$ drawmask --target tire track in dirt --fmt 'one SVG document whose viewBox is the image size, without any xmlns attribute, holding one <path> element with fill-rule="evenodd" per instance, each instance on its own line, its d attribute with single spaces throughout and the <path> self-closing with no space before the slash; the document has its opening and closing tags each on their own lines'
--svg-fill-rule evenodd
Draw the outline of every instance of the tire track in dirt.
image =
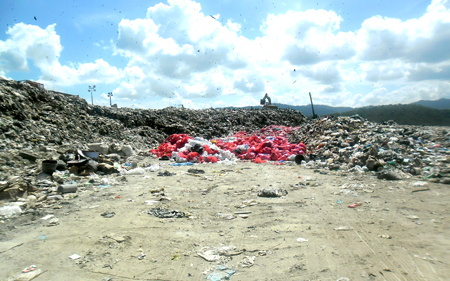
<svg viewBox="0 0 450 281">
<path fill-rule="evenodd" d="M 356 238 L 364 244 L 364 246 L 374 255 L 370 259 L 374 264 L 378 264 L 378 266 L 381 270 L 379 271 L 383 279 L 388 277 L 383 275 L 386 274 L 390 276 L 388 280 L 408 280 L 424 280 L 417 277 L 416 274 L 417 264 L 414 262 L 408 262 L 408 256 L 399 255 L 396 251 L 392 251 L 389 247 L 385 245 L 385 242 L 376 238 L 372 238 L 374 234 L 369 234 L 368 228 L 360 221 L 365 221 L 361 216 L 361 213 L 355 213 L 339 217 L 335 215 L 332 215 L 334 222 L 339 222 L 335 225 L 346 225 L 353 226 L 354 230 L 347 232 L 340 232 L 348 241 Z M 355 247 L 354 250 L 358 252 L 360 257 L 367 256 L 367 254 L 362 247 Z M 393 262 L 400 264 L 399 265 L 408 274 L 408 278 L 403 275 L 395 270 L 400 267 Z M 384 269 L 393 269 L 396 271 L 393 272 L 389 270 L 384 274 L 380 271 Z M 386 254 L 390 257 L 394 257 L 394 259 L 386 258 Z M 355 256 L 354 251 L 351 255 Z M 423 278 L 426 277 L 421 274 Z M 353 237 L 354 234 L 357 237 Z"/>
<path fill-rule="evenodd" d="M 359 246 L 352 245 L 351 247 L 346 244 L 351 243 L 359 242 L 354 238 L 358 238 L 355 230 L 349 231 L 337 231 L 333 229 L 342 226 L 353 226 L 350 225 L 340 217 L 330 214 L 330 218 L 326 220 L 330 228 L 323 229 L 331 238 L 329 242 L 335 246 L 338 251 L 346 254 L 340 254 L 339 263 L 343 266 L 350 270 L 343 274 L 346 275 L 359 275 L 362 273 L 368 273 L 367 262 L 363 257 L 367 255 L 366 251 L 362 250 Z M 372 248 L 368 247 L 371 253 L 375 253 Z M 357 266 L 359 270 L 359 274 L 355 269 L 354 266 Z M 339 243 L 339 241 L 343 241 L 345 243 Z M 380 277 L 384 280 L 386 280 L 384 277 Z M 360 240 L 359 238 L 360 242 L 365 242 Z M 354 242 L 347 242 L 352 241 Z"/>
<path fill-rule="evenodd" d="M 400 280 L 424 280 L 418 277 L 426 278 L 421 271 L 417 272 L 418 266 L 410 257 L 407 253 L 403 254 L 395 250 L 392 250 L 389 246 L 385 245 L 389 240 L 383 241 L 378 237 L 373 239 L 369 238 L 368 230 L 360 223 L 360 231 L 356 232 L 360 238 L 370 242 L 370 243 L 375 245 L 378 251 L 375 255 L 377 261 L 382 261 L 389 262 L 390 265 L 383 264 L 382 270 L 389 269 L 386 274 L 390 275 L 394 274 Z M 404 273 L 409 274 L 404 277 Z M 379 259 L 380 256 L 385 258 Z M 398 262 L 398 265 L 394 264 Z M 402 271 L 405 273 L 400 272 Z"/>
</svg>

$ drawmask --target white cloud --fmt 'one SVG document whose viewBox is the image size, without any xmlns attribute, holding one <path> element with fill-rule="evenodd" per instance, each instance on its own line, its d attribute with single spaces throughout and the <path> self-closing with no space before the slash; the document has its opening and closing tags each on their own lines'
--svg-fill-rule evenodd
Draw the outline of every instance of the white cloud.
<svg viewBox="0 0 450 281">
<path fill-rule="evenodd" d="M 384 18 L 380 16 L 373 17 L 364 21 L 361 28 L 357 34 L 359 58 L 363 60 L 374 61 L 392 59 L 398 58 L 408 62 L 424 62 L 435 63 L 444 61 L 450 59 L 450 53 L 446 50 L 450 43 L 450 12 L 448 0 L 435 0 L 429 7 L 425 15 L 417 19 L 411 19 L 404 22 L 398 19 L 388 18 Z"/>
<path fill-rule="evenodd" d="M 190 99 L 186 99 L 179 95 L 179 94 L 175 94 L 169 98 L 166 98 L 162 99 L 162 103 L 165 107 L 170 106 L 182 107 L 181 106 L 188 108 L 195 109 L 210 107 L 207 105 L 202 103 L 196 102 Z"/>
<path fill-rule="evenodd" d="M 117 50 L 122 54 L 131 57 L 135 57 L 140 55 L 144 55 L 148 52 L 153 52 L 159 50 L 165 41 L 167 45 L 170 44 L 171 40 L 165 40 L 157 36 L 158 27 L 151 19 L 139 19 L 131 20 L 123 19 L 119 24 L 118 30 L 119 34 L 116 43 Z"/>
<path fill-rule="evenodd" d="M 228 29 L 234 32 L 239 32 L 241 29 L 241 25 L 237 23 L 233 23 L 230 19 L 229 21 L 228 19 L 227 24 Z"/>
<path fill-rule="evenodd" d="M 93 63 L 76 64 L 72 66 L 68 66 L 62 65 L 57 61 L 52 64 L 47 65 L 45 64 L 40 65 L 41 75 L 38 82 L 44 83 L 47 88 L 54 89 L 58 89 L 64 86 L 83 84 L 98 84 L 103 83 L 107 84 L 112 83 L 121 77 L 120 71 L 115 67 L 110 66 L 107 62 L 102 59 L 98 59 Z"/>
<path fill-rule="evenodd" d="M 226 27 L 208 15 L 204 15 L 199 4 L 192 1 L 168 1 L 168 5 L 161 3 L 149 8 L 146 19 L 122 20 L 119 26 L 119 34 L 116 46 L 116 53 L 129 58 L 128 66 L 124 72 L 124 79 L 130 82 L 121 84 L 117 90 L 118 95 L 124 98 L 128 95 L 130 99 L 155 96 L 167 97 L 174 94 L 185 97 L 198 98 L 213 98 L 223 94 L 233 94 L 233 71 L 248 66 L 247 60 L 240 50 L 239 41 L 237 34 L 240 28 L 239 24 L 228 21 Z M 140 74 L 137 76 L 128 70 L 132 68 Z M 260 88 L 250 85 L 246 88 L 254 90 Z"/>
<path fill-rule="evenodd" d="M 212 98 L 222 94 L 233 92 L 230 88 L 230 71 L 242 68 L 247 65 L 245 57 L 237 50 L 237 46 L 239 25 L 229 21 L 226 27 L 208 15 L 204 15 L 199 4 L 189 0 L 183 1 L 174 0 L 168 2 L 168 5 L 160 3 L 148 9 L 146 19 L 122 20 L 119 26 L 119 34 L 116 47 L 116 53 L 128 57 L 130 60 L 124 74 L 129 83 L 124 83 L 117 89 L 118 95 L 124 97 L 128 94 L 131 99 L 154 96 L 167 97 L 175 93 L 185 97 L 205 97 Z M 140 73 L 139 77 L 128 72 L 127 68 L 133 68 Z"/>
<path fill-rule="evenodd" d="M 333 11 L 317 10 L 308 10 L 304 12 L 299 12 L 289 11 L 285 14 L 275 15 L 269 15 L 262 29 L 271 42 L 275 42 L 282 47 L 280 51 L 281 58 L 287 60 L 293 65 L 309 65 L 318 63 L 322 61 L 349 59 L 355 54 L 354 35 L 352 32 L 338 32 L 340 23 L 343 19 Z"/>
<path fill-rule="evenodd" d="M 258 106 L 260 104 L 260 100 L 258 100 L 250 96 L 245 96 L 238 101 L 236 107 L 251 106 Z"/>
<path fill-rule="evenodd" d="M 409 69 L 408 77 L 407 75 L 409 81 L 435 80 L 448 80 L 450 76 L 450 60 L 449 62 L 438 64 L 432 64 L 422 63 L 416 64 Z"/>
<path fill-rule="evenodd" d="M 221 100 L 220 100 L 218 101 L 217 101 L 213 103 L 215 107 L 225 107 L 225 102 Z"/>
<path fill-rule="evenodd" d="M 51 64 L 57 61 L 62 49 L 59 36 L 55 33 L 55 25 L 57 24 L 50 25 L 45 29 L 32 25 L 27 25 L 23 23 L 19 23 L 8 29 L 6 33 L 10 38 L 5 41 L 0 41 L 0 66 L 7 71 L 29 70 L 27 59 L 32 59 L 37 66 L 42 66 L 47 64 Z"/>
<path fill-rule="evenodd" d="M 404 78 L 407 73 L 408 65 L 398 59 L 391 59 L 393 60 L 379 61 L 366 63 L 366 62 L 360 64 L 361 69 L 363 73 L 362 78 L 370 82 L 386 81 L 399 79 Z"/>
<path fill-rule="evenodd" d="M 6 31 L 10 38 L 5 41 L 0 41 L 0 66 L 3 71 L 16 71 L 20 70 L 25 71 L 29 69 L 28 60 L 32 60 L 35 66 L 40 70 L 41 74 L 39 81 L 45 84 L 47 88 L 57 88 L 84 83 L 111 83 L 121 76 L 118 69 L 109 65 L 105 60 L 98 59 L 93 63 L 76 64 L 72 66 L 60 65 L 59 58 L 63 48 L 60 43 L 60 36 L 56 33 L 55 28 L 56 24 L 49 25 L 44 29 L 34 25 L 27 25 L 22 23 L 18 23 Z"/>
<path fill-rule="evenodd" d="M 244 93 L 262 93 L 265 89 L 265 83 L 264 79 L 260 73 L 257 71 L 244 70 L 240 71 L 236 71 L 234 75 L 234 88 L 243 92 Z"/>
<path fill-rule="evenodd" d="M 419 82 L 409 85 L 401 87 L 397 90 L 395 90 L 390 93 L 395 100 L 399 103 L 407 103 L 414 102 L 420 100 L 436 100 L 442 98 L 450 98 L 450 83 L 447 79 L 447 81 L 423 81 Z"/>
<path fill-rule="evenodd" d="M 420 100 L 436 100 L 442 98 L 448 98 L 450 95 L 450 82 L 446 81 L 431 82 L 429 81 L 425 81 L 421 82 L 418 82 L 412 85 L 403 86 L 396 90 L 390 91 L 383 87 L 378 86 L 371 93 L 359 97 L 357 101 L 357 105 L 373 105 L 396 104 L 402 103 L 403 104 L 411 103 Z"/>
<path fill-rule="evenodd" d="M 430 12 L 448 12 L 450 9 L 450 1 L 446 0 L 433 0 L 431 4 L 428 6 L 427 11 Z"/>
<path fill-rule="evenodd" d="M 363 104 L 377 105 L 388 104 L 396 103 L 395 100 L 395 96 L 392 96 L 390 92 L 385 88 L 384 87 L 380 87 L 375 89 L 371 92 L 360 99 L 359 102 Z"/>
<path fill-rule="evenodd" d="M 86 63 L 63 63 L 60 58 L 64 51 L 55 24 L 42 28 L 21 23 L 15 25 L 6 32 L 7 39 L 0 42 L 0 75 L 4 76 L 17 71 L 30 71 L 32 63 L 40 72 L 40 81 L 49 87 L 63 88 L 70 85 L 111 83 L 115 86 L 114 99 L 130 105 L 157 107 L 181 104 L 191 108 L 198 108 L 229 104 L 257 105 L 266 91 L 274 102 L 301 104 L 309 103 L 308 92 L 312 92 L 316 103 L 353 106 L 411 101 L 419 97 L 450 97 L 448 82 L 450 71 L 450 54 L 447 50 L 450 45 L 450 5 L 448 0 L 436 0 L 431 3 L 423 16 L 415 19 L 403 20 L 378 16 L 364 20 L 360 29 L 353 32 L 343 32 L 339 29 L 344 17 L 335 12 L 322 10 L 292 11 L 281 14 L 269 14 L 260 27 L 261 36 L 251 39 L 241 36 L 246 21 L 217 20 L 221 15 L 213 15 L 216 19 L 202 12 L 200 4 L 190 0 L 171 0 L 148 7 L 145 18 L 123 19 L 119 22 L 117 38 L 111 39 L 109 49 L 103 46 L 103 41 L 96 42 L 96 51 L 103 51 L 105 55 Z M 120 69 L 106 59 L 110 53 L 125 61 L 126 66 Z M 108 16 L 99 14 L 87 19 L 82 25 L 90 24 L 98 16 L 107 20 L 113 19 Z M 104 95 L 101 100 L 106 103 Z"/>
<path fill-rule="evenodd" d="M 328 62 L 324 62 L 311 66 L 298 68 L 296 72 L 308 78 L 314 79 L 314 80 L 326 85 L 331 84 L 337 83 L 342 81 L 342 78 L 339 64 L 333 60 Z"/>
<path fill-rule="evenodd" d="M 363 22 L 361 28 L 355 32 L 340 32 L 342 17 L 335 12 L 322 10 L 290 11 L 283 14 L 270 14 L 261 26 L 262 36 L 251 40 L 240 35 L 242 24 L 229 20 L 224 24 L 202 13 L 200 4 L 190 0 L 170 0 L 167 4 L 161 3 L 148 8 L 146 19 L 122 20 L 119 25 L 119 34 L 114 48 L 116 53 L 129 59 L 128 65 L 121 73 L 121 83 L 114 92 L 116 97 L 124 100 L 161 99 L 161 106 L 178 102 L 192 108 L 207 107 L 213 104 L 227 104 L 232 97 L 242 105 L 257 105 L 263 94 L 268 91 L 274 101 L 283 102 L 308 103 L 308 91 L 314 92 L 316 103 L 336 105 L 360 105 L 389 103 L 393 100 L 412 99 L 416 90 L 418 95 L 437 81 L 444 80 L 449 71 L 449 53 L 442 54 L 443 47 L 450 39 L 448 8 L 448 1 L 434 1 L 422 17 L 405 21 L 392 18 L 373 17 Z M 428 81 L 416 89 L 412 87 L 411 81 Z M 439 88 L 446 95 L 446 86 L 442 84 Z"/>
</svg>

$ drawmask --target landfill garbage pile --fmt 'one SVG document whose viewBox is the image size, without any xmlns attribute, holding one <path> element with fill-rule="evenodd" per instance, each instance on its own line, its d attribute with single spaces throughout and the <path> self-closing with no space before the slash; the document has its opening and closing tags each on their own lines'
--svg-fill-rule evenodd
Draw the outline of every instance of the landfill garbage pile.
<svg viewBox="0 0 450 281">
<path fill-rule="evenodd" d="M 103 175 L 117 173 L 120 165 L 130 164 L 130 174 L 147 171 L 142 168 L 126 162 L 128 157 L 150 156 L 150 152 L 159 157 L 176 160 L 175 165 L 187 165 L 193 162 L 214 162 L 235 159 L 257 162 L 294 160 L 294 156 L 304 156 L 304 167 L 317 168 L 364 173 L 374 171 L 380 179 L 395 180 L 415 175 L 435 182 L 450 183 L 450 136 L 448 127 L 399 126 L 393 122 L 381 124 L 370 122 L 357 116 L 325 118 L 308 121 L 302 113 L 293 110 L 225 109 L 193 110 L 173 107 L 159 110 L 148 110 L 92 106 L 80 97 L 37 88 L 26 83 L 0 78 L 0 195 L 7 190 L 11 198 L 15 198 L 18 193 L 60 189 L 68 192 L 75 189 L 69 186 L 80 176 L 89 176 L 96 173 Z M 40 177 L 45 165 L 51 166 L 48 173 L 52 178 Z M 36 200 L 42 200 L 36 192 Z"/>
<path fill-rule="evenodd" d="M 381 124 L 368 121 L 358 116 L 350 117 L 329 117 L 320 119 L 302 124 L 289 138 L 290 143 L 304 142 L 307 146 L 309 162 L 304 161 L 305 167 L 316 168 L 320 167 L 332 170 L 345 170 L 363 173 L 370 171 L 378 172 L 379 179 L 396 180 L 415 175 L 436 182 L 450 184 L 450 127 L 430 127 L 399 125 L 392 121 Z"/>
<path fill-rule="evenodd" d="M 293 160 L 298 155 L 304 155 L 306 151 L 306 147 L 304 143 L 294 144 L 288 142 L 287 137 L 298 129 L 295 127 L 277 126 L 272 125 L 253 132 L 242 131 L 228 137 L 214 139 L 209 141 L 199 137 L 194 138 L 186 134 L 175 134 L 170 136 L 157 148 L 149 151 L 158 157 L 168 157 L 174 159 L 177 163 L 190 162 L 210 162 L 215 163 L 222 160 L 229 160 L 237 158 L 241 160 L 251 160 L 256 163 L 264 163 L 268 161 L 282 161 Z"/>
<path fill-rule="evenodd" d="M 50 91 L 35 87 L 25 82 L 4 79 L 0 77 L 0 194 L 4 191 L 31 192 L 40 188 L 37 178 L 42 171 L 41 166 L 42 161 L 50 159 L 55 166 L 48 174 L 54 173 L 51 186 L 68 178 L 68 174 L 79 176 L 85 176 L 98 172 L 105 174 L 117 173 L 118 164 L 124 164 L 127 157 L 138 155 L 149 156 L 149 150 L 156 147 L 172 134 L 188 134 L 194 137 L 203 137 L 207 139 L 225 137 L 240 131 L 254 131 L 273 124 L 284 126 L 297 126 L 306 121 L 305 115 L 293 110 L 227 109 L 214 109 L 194 110 L 172 107 L 159 110 L 148 110 L 125 108 L 115 108 L 89 105 L 84 99 L 77 96 Z M 95 156 L 82 154 L 96 152 Z"/>
<path fill-rule="evenodd" d="M 125 108 L 113 108 L 101 106 L 91 106 L 83 99 L 77 96 L 52 92 L 34 87 L 24 82 L 9 80 L 0 77 L 0 127 L 4 141 L 0 145 L 0 149 L 15 148 L 52 144 L 60 145 L 102 141 L 106 143 L 125 142 L 136 148 L 140 145 L 142 150 L 157 146 L 170 135 L 188 133 L 194 136 L 201 136 L 207 138 L 227 136 L 239 131 L 253 131 L 269 125 L 297 126 L 306 121 L 305 115 L 293 110 L 227 109 L 214 109 L 194 110 L 171 107 L 159 110 L 148 110 Z"/>
<path fill-rule="evenodd" d="M 90 105 L 83 99 L 77 96 L 57 93 L 34 87 L 26 83 L 12 80 L 6 80 L 0 77 L 0 130 L 5 141 L 1 141 L 0 148 L 4 149 L 34 147 L 51 144 L 56 145 L 73 145 L 78 146 L 87 142 L 97 142 L 101 140 L 111 143 L 116 142 L 123 142 L 132 143 L 136 146 L 141 145 L 149 145 L 164 140 L 166 136 L 152 127 L 143 125 L 139 126 L 134 124 L 139 117 L 134 110 L 123 109 L 114 111 L 113 109 Z"/>
</svg>

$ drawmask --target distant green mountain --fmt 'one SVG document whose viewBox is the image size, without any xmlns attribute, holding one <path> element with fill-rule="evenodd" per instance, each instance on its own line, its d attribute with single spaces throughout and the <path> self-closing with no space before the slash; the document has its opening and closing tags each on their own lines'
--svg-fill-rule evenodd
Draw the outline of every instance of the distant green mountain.
<svg viewBox="0 0 450 281">
<path fill-rule="evenodd" d="M 450 109 L 438 109 L 415 104 L 400 104 L 396 105 L 387 105 L 367 107 L 357 108 L 347 112 L 331 114 L 335 116 L 349 116 L 357 114 L 364 118 L 374 122 L 382 123 L 383 121 L 393 120 L 397 123 L 403 125 L 418 125 L 441 126 L 450 126 Z"/>
<path fill-rule="evenodd" d="M 431 125 L 450 126 L 450 99 L 442 99 L 434 101 L 423 100 L 409 104 L 386 105 L 380 106 L 370 106 L 357 108 L 347 107 L 335 107 L 324 105 L 314 105 L 315 114 L 322 116 L 332 115 L 335 116 L 349 116 L 357 114 L 371 121 L 382 123 L 383 121 L 393 120 L 399 124 L 406 125 Z M 273 103 L 281 109 L 287 108 L 296 110 L 302 112 L 305 116 L 312 117 L 312 112 L 311 105 L 304 105 L 296 106 L 277 103 Z M 255 106 L 253 108 L 257 108 L 261 106 Z M 250 106 L 243 108 L 251 108 Z"/>
<path fill-rule="evenodd" d="M 320 115 L 327 115 L 335 113 L 340 113 L 348 111 L 353 109 L 355 108 L 349 107 L 335 107 L 324 105 L 314 105 L 314 110 L 315 114 Z M 306 105 L 296 106 L 284 104 L 276 103 L 272 104 L 278 106 L 279 109 L 287 109 L 285 108 L 296 110 L 301 112 L 306 116 L 311 116 L 313 115 L 311 105 Z M 247 106 L 245 107 L 241 107 L 244 108 L 257 108 L 261 106 Z M 237 108 L 235 107 L 225 107 L 228 109 Z"/>
<path fill-rule="evenodd" d="M 344 112 L 355 109 L 351 107 L 335 107 L 324 105 L 314 105 L 314 110 L 315 114 L 319 115 L 329 115 L 335 113 L 340 113 Z M 274 103 L 274 105 L 276 105 L 281 109 L 288 108 L 300 111 L 301 112 L 306 116 L 311 116 L 313 115 L 311 105 L 293 106 L 284 104 Z"/>
<path fill-rule="evenodd" d="M 440 109 L 450 109 L 450 99 L 441 99 L 437 100 L 421 100 L 410 104 L 420 105 L 433 108 Z"/>
</svg>

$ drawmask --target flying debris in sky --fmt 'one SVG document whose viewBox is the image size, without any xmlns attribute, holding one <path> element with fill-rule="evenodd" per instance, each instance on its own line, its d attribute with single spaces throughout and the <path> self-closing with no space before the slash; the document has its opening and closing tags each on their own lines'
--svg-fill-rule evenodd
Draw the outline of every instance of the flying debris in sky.
<svg viewBox="0 0 450 281">
<path fill-rule="evenodd" d="M 450 0 L 392 1 L 379 5 L 373 1 L 364 1 L 358 5 L 349 5 L 342 1 L 301 1 L 289 0 L 281 7 L 274 1 L 242 1 L 236 0 L 218 1 L 196 0 L 144 1 L 123 12 L 122 0 L 98 1 L 93 6 L 87 1 L 59 1 L 57 7 L 43 6 L 42 1 L 26 1 L 27 5 L 1 5 L 5 3 L 21 3 L 25 1 L 0 1 L 0 6 L 11 12 L 0 14 L 0 76 L 18 80 L 35 78 L 48 88 L 71 94 L 80 93 L 80 97 L 92 103 L 91 94 L 86 91 L 86 85 L 97 83 L 108 89 L 99 94 L 98 103 L 110 107 L 108 92 L 114 92 L 115 100 L 124 107 L 134 104 L 144 108 L 162 108 L 173 105 L 169 98 L 184 102 L 187 108 L 242 107 L 257 105 L 261 95 L 268 91 L 279 100 L 290 100 L 300 105 L 309 102 L 306 98 L 291 98 L 289 94 L 307 89 L 324 105 L 360 107 L 372 105 L 403 104 L 424 100 L 450 99 L 450 85 L 449 81 L 450 59 L 446 48 L 439 48 L 442 42 L 450 40 L 450 33 L 443 32 L 450 18 Z"/>
</svg>

